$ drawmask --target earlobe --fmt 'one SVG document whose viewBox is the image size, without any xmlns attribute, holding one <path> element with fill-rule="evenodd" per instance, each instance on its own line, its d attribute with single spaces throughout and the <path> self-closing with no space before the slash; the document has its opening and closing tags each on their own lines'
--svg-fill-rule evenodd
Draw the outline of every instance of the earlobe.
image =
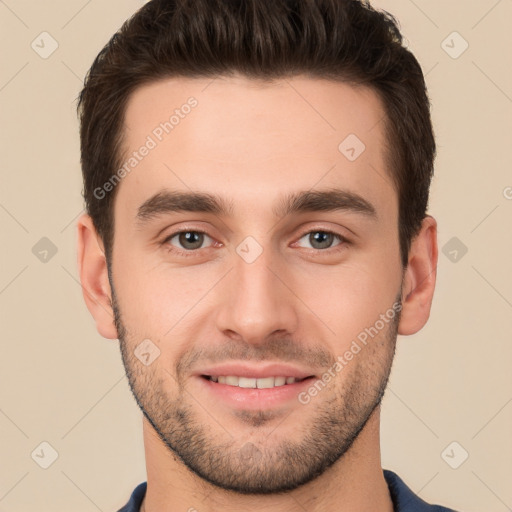
<svg viewBox="0 0 512 512">
<path fill-rule="evenodd" d="M 97 329 L 100 335 L 109 339 L 117 339 L 118 335 L 115 326 L 111 300 L 112 295 L 108 275 L 107 263 L 101 240 L 97 233 L 90 216 L 84 213 L 77 222 L 78 234 L 77 254 L 79 275 L 85 302 L 88 309 L 95 321 Z"/>
<path fill-rule="evenodd" d="M 437 233 L 437 221 L 428 214 L 423 221 L 421 229 L 417 236 L 413 239 L 409 253 L 409 258 L 402 285 L 402 308 L 398 331 L 399 335 L 409 335 L 418 332 L 426 323 L 429 317 L 435 287 L 438 256 Z"/>
</svg>

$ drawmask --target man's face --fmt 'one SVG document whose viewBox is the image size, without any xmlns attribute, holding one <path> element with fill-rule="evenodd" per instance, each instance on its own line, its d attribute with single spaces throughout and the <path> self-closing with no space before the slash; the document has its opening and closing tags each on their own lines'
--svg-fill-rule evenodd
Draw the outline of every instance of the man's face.
<svg viewBox="0 0 512 512">
<path fill-rule="evenodd" d="M 151 148 L 119 183 L 114 207 L 115 235 L 111 265 L 116 321 L 123 359 L 132 390 L 148 421 L 168 447 L 197 475 L 223 488 L 245 493 L 269 493 L 294 488 L 317 477 L 348 450 L 380 402 L 392 364 L 399 316 L 392 306 L 401 298 L 402 274 L 399 249 L 397 195 L 384 162 L 383 108 L 371 90 L 326 81 L 299 78 L 263 85 L 244 78 L 171 79 L 141 87 L 131 97 L 126 111 L 124 144 L 127 158 L 145 144 Z M 193 211 L 201 202 L 189 201 L 186 209 L 176 211 L 166 193 L 204 193 L 220 198 L 227 211 Z M 331 202 L 357 195 L 360 200 L 336 209 L 326 207 L 326 196 L 317 194 L 307 207 L 283 209 L 289 197 L 306 192 L 317 193 L 336 189 L 346 192 L 344 197 L 330 195 Z M 256 382 L 256 390 L 208 380 L 205 376 L 247 376 L 239 384 L 253 386 L 257 377 L 309 377 L 304 381 L 272 387 L 272 378 Z M 161 126 L 177 110 L 179 120 L 167 134 Z M 191 96 L 198 102 L 193 108 L 181 108 Z"/>
</svg>

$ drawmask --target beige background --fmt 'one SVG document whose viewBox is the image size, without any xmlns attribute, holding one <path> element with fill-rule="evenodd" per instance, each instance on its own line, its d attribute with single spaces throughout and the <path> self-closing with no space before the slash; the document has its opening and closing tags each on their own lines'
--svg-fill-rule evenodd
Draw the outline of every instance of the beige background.
<svg viewBox="0 0 512 512">
<path fill-rule="evenodd" d="M 1 148 L 0 222 L 2 227 L 0 294 L 2 339 L 0 365 L 0 511 L 114 511 L 124 504 L 135 486 L 146 479 L 141 426 L 142 416 L 129 390 L 117 343 L 100 338 L 82 300 L 75 260 L 75 220 L 83 209 L 75 99 L 92 60 L 120 24 L 144 2 L 132 0 L 70 0 L 66 1 L 0 0 L 2 63 L 0 68 Z M 390 384 L 384 400 L 382 425 L 383 467 L 396 471 L 421 498 L 468 512 L 504 512 L 512 509 L 512 373 L 510 369 L 512 346 L 512 182 L 510 142 L 512 133 L 511 0 L 380 0 L 374 4 L 397 15 L 409 45 L 426 72 L 439 150 L 429 212 L 438 219 L 440 253 L 437 288 L 429 324 L 414 337 L 400 337 Z M 40 34 L 45 30 L 59 43 L 56 51 L 45 60 L 30 47 L 33 40 L 43 52 Z M 41 442 L 48 442 L 59 456 L 46 470 L 38 465 L 49 458 L 52 450 Z M 49 248 L 46 236 L 57 249 L 56 254 L 40 252 Z M 465 451 L 470 455 L 456 470 L 449 467 L 461 462 Z M 51 41 L 45 38 L 44 49 L 51 49 Z M 470 45 L 460 56 L 465 40 Z"/>
</svg>

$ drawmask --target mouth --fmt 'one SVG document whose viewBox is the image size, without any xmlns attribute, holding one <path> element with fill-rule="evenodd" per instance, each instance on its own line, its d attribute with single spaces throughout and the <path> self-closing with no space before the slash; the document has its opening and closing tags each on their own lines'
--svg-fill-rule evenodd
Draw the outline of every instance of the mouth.
<svg viewBox="0 0 512 512">
<path fill-rule="evenodd" d="M 228 386 L 237 387 L 247 389 L 270 389 L 283 386 L 287 386 L 302 382 L 309 379 L 313 379 L 314 375 L 301 378 L 290 376 L 278 376 L 260 377 L 262 378 L 240 376 L 228 375 L 199 375 L 204 379 L 215 383 L 224 384 Z"/>
<path fill-rule="evenodd" d="M 276 375 L 277 376 L 252 377 L 229 375 L 217 375 L 199 374 L 195 380 L 200 386 L 199 391 L 205 396 L 207 400 L 215 409 L 226 406 L 232 410 L 256 411 L 273 410 L 280 408 L 283 412 L 291 407 L 304 406 L 299 399 L 301 394 L 317 379 L 314 375 L 299 377 Z"/>
<path fill-rule="evenodd" d="M 270 362 L 260 363 L 234 360 L 213 366 L 197 369 L 195 382 L 200 386 L 200 392 L 204 392 L 213 406 L 227 405 L 230 409 L 257 410 L 267 410 L 278 407 L 289 407 L 300 404 L 299 395 L 317 379 L 310 368 L 278 362 Z"/>
</svg>

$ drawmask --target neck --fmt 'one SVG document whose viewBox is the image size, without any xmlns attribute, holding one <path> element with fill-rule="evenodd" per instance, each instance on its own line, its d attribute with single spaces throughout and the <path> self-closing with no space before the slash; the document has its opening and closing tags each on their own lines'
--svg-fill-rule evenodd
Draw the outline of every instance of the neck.
<svg viewBox="0 0 512 512">
<path fill-rule="evenodd" d="M 380 407 L 377 407 L 351 447 L 341 458 L 322 474 L 315 479 L 292 491 L 269 495 L 245 495 L 221 489 L 205 481 L 190 471 L 172 451 L 164 444 L 147 419 L 143 417 L 147 478 L 147 492 L 141 507 L 141 512 L 175 512 L 179 510 L 210 512 L 221 510 L 225 512 L 247 512 L 263 509 L 267 512 L 302 512 L 306 510 L 313 512 L 361 512 L 369 510 L 378 510 L 382 512 L 393 512 L 393 505 L 381 466 L 379 433 Z"/>
</svg>

